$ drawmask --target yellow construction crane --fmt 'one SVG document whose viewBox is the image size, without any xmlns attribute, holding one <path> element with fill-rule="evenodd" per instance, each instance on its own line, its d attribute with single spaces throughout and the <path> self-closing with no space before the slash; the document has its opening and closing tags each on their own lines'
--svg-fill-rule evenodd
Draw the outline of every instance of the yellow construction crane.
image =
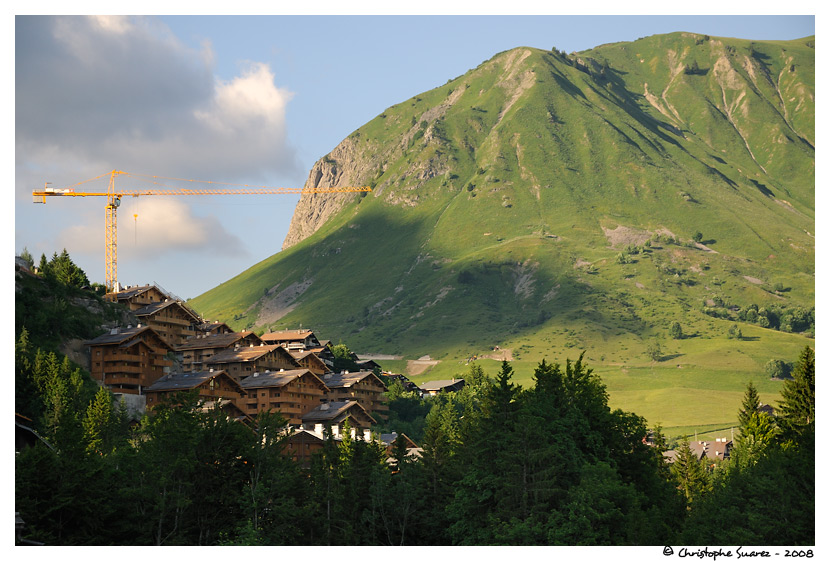
<svg viewBox="0 0 830 561">
<path fill-rule="evenodd" d="M 271 188 L 187 179 L 181 179 L 137 174 L 114 170 L 108 173 L 80 182 L 66 188 L 58 189 L 44 186 L 44 190 L 33 190 L 34 203 L 46 203 L 46 197 L 58 196 L 65 197 L 107 197 L 105 232 L 106 287 L 108 292 L 117 291 L 117 211 L 122 197 L 129 196 L 135 197 L 151 195 L 263 195 L 286 194 L 328 193 L 371 192 L 371 187 L 319 188 Z M 242 189 L 153 189 L 122 191 L 115 191 L 115 178 L 119 174 L 150 179 L 151 183 L 160 184 L 157 180 L 185 181 L 191 183 L 205 183 L 215 185 L 246 187 Z M 109 175 L 109 182 L 107 192 L 75 191 L 76 186 L 100 179 Z"/>
</svg>

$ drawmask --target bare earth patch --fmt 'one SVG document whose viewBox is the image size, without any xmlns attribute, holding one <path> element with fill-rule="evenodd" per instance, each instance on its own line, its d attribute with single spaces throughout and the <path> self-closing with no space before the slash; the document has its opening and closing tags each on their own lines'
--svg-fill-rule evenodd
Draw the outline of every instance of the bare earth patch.
<svg viewBox="0 0 830 561">
<path fill-rule="evenodd" d="M 620 248 L 629 245 L 640 245 L 651 238 L 654 233 L 650 231 L 619 225 L 614 229 L 607 228 L 603 226 L 602 229 L 612 248 Z M 669 230 L 663 228 L 656 231 L 656 233 L 674 236 Z"/>
<path fill-rule="evenodd" d="M 759 285 L 764 283 L 763 282 L 763 281 L 759 279 L 749 276 L 743 276 L 743 278 L 753 284 Z"/>
<path fill-rule="evenodd" d="M 256 325 L 261 325 L 273 323 L 289 313 L 299 304 L 298 299 L 311 285 L 313 281 L 311 279 L 301 282 L 296 282 L 290 285 L 280 292 L 274 297 L 272 295 L 279 285 L 272 288 L 267 295 L 261 299 L 262 305 L 256 321 Z"/>
<path fill-rule="evenodd" d="M 436 360 L 422 360 L 411 360 L 407 361 L 407 374 L 413 376 L 421 374 L 430 368 L 440 363 L 440 361 Z"/>
<path fill-rule="evenodd" d="M 484 359 L 488 359 L 500 361 L 504 360 L 508 361 L 512 361 L 513 359 L 512 349 L 500 349 L 487 354 L 479 355 L 479 358 Z"/>
</svg>

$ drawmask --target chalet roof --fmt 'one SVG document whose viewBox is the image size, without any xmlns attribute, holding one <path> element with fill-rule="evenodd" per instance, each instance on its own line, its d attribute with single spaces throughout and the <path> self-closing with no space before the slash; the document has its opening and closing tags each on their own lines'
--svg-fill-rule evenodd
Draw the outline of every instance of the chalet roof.
<svg viewBox="0 0 830 561">
<path fill-rule="evenodd" d="M 228 330 L 230 333 L 234 331 L 225 323 L 216 321 L 212 322 L 206 321 L 195 326 L 195 330 L 210 333 L 223 328 Z"/>
<path fill-rule="evenodd" d="M 258 344 L 260 340 L 253 332 L 247 331 L 242 332 L 224 333 L 215 333 L 203 336 L 199 336 L 193 337 L 178 345 L 176 345 L 176 349 L 180 351 L 186 350 L 212 348 L 227 348 L 244 339 L 252 339 Z"/>
<path fill-rule="evenodd" d="M 225 398 L 221 398 L 217 400 L 203 402 L 201 406 L 201 412 L 206 413 L 213 412 L 217 407 L 230 417 L 234 419 L 247 421 L 252 420 L 250 416 L 239 408 L 233 401 Z"/>
<path fill-rule="evenodd" d="M 309 358 L 310 357 L 328 370 L 328 368 L 325 363 L 320 356 L 316 353 L 312 352 L 308 350 L 301 350 L 299 351 L 289 351 L 289 354 L 297 361 Z"/>
<path fill-rule="evenodd" d="M 148 387 L 146 391 L 174 391 L 178 390 L 183 391 L 195 389 L 209 380 L 216 377 L 223 376 L 233 381 L 234 384 L 239 385 L 236 381 L 223 370 L 206 370 L 208 371 L 188 372 L 176 372 L 170 373 L 158 379 L 155 383 Z"/>
<path fill-rule="evenodd" d="M 399 434 L 396 431 L 391 433 L 381 433 L 379 439 L 387 448 L 393 445 L 397 438 L 401 438 L 405 440 L 407 448 L 419 448 L 408 436 L 403 433 Z"/>
<path fill-rule="evenodd" d="M 347 388 L 369 377 L 376 379 L 377 383 L 385 387 L 385 384 L 370 370 L 361 370 L 363 371 L 353 372 L 327 373 L 322 376 L 323 381 L 328 388 Z"/>
<path fill-rule="evenodd" d="M 363 370 L 373 370 L 376 368 L 381 368 L 380 364 L 371 359 L 361 360 L 355 361 L 355 364 Z"/>
<path fill-rule="evenodd" d="M 149 326 L 138 326 L 134 327 L 120 328 L 115 328 L 110 331 L 84 343 L 88 346 L 110 345 L 129 346 L 136 343 L 133 339 L 140 335 L 149 334 L 155 335 L 161 345 L 171 350 L 171 347 Z"/>
<path fill-rule="evenodd" d="M 371 423 L 371 418 L 362 406 L 357 401 L 342 401 L 338 402 L 333 402 L 323 403 L 303 416 L 302 419 L 303 423 L 318 422 L 338 422 L 348 416 L 366 417 Z"/>
<path fill-rule="evenodd" d="M 172 300 L 168 299 L 163 301 L 150 303 L 134 311 L 135 316 L 151 316 L 168 307 L 173 306 L 177 306 L 188 315 L 196 322 L 200 321 L 199 316 L 187 308 L 187 307 L 177 300 Z"/>
<path fill-rule="evenodd" d="M 280 331 L 268 333 L 264 333 L 261 337 L 263 341 L 271 343 L 275 342 L 302 341 L 315 335 L 312 330 L 288 330 L 286 331 Z"/>
<path fill-rule="evenodd" d="M 220 363 L 243 362 L 255 361 L 270 353 L 284 353 L 288 358 L 292 357 L 281 347 L 277 347 L 263 344 L 255 346 L 242 346 L 229 348 L 219 352 L 213 356 L 204 360 L 204 364 L 211 363 Z"/>
<path fill-rule="evenodd" d="M 141 286 L 132 287 L 128 289 L 120 291 L 114 294 L 118 300 L 127 300 L 143 293 L 154 288 L 159 289 L 152 285 L 145 285 Z"/>
<path fill-rule="evenodd" d="M 464 383 L 464 380 L 459 378 L 460 379 L 446 380 L 438 380 L 426 382 L 417 387 L 422 390 L 425 391 L 438 391 L 444 389 L 450 388 L 455 386 L 462 387 Z"/>
<path fill-rule="evenodd" d="M 318 381 L 322 387 L 326 387 L 321 380 L 308 369 L 297 369 L 277 372 L 258 372 L 244 378 L 240 383 L 241 387 L 245 389 L 254 388 L 277 387 L 281 387 L 302 376 L 309 375 Z"/>
<path fill-rule="evenodd" d="M 706 457 L 710 459 L 722 459 L 729 457 L 729 453 L 732 447 L 732 441 L 725 438 L 712 441 L 692 441 L 688 445 L 698 458 Z"/>
</svg>

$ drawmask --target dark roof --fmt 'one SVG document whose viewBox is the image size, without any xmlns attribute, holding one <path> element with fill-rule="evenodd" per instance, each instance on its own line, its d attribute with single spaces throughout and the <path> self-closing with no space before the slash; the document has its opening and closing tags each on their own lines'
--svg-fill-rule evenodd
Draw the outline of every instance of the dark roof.
<svg viewBox="0 0 830 561">
<path fill-rule="evenodd" d="M 184 350 L 210 348 L 226 348 L 231 346 L 243 339 L 253 337 L 258 343 L 259 339 L 253 332 L 247 331 L 242 332 L 222 333 L 216 333 L 204 336 L 198 336 L 190 338 L 184 342 L 175 346 L 178 351 Z"/>
<path fill-rule="evenodd" d="M 363 360 L 355 361 L 356 365 L 363 369 L 373 370 L 375 368 L 381 368 L 380 364 L 371 359 L 366 359 L 368 360 Z"/>
<path fill-rule="evenodd" d="M 397 438 L 402 437 L 407 443 L 407 448 L 416 448 L 418 447 L 408 436 L 403 433 L 399 434 L 396 431 L 391 433 L 381 433 L 379 439 L 385 446 L 389 447 L 393 445 Z"/>
<path fill-rule="evenodd" d="M 337 402 L 323 403 L 302 417 L 302 422 L 313 422 L 336 421 L 340 418 L 344 418 L 348 414 L 362 414 L 369 417 L 368 413 L 365 410 L 357 401 L 343 401 Z"/>
<path fill-rule="evenodd" d="M 464 379 L 454 379 L 452 380 L 438 380 L 426 382 L 420 385 L 419 388 L 424 391 L 436 391 L 456 386 L 461 387 L 464 383 Z"/>
<path fill-rule="evenodd" d="M 299 351 L 289 351 L 289 354 L 297 361 L 311 357 L 320 363 L 324 366 L 326 366 L 324 361 L 322 359 L 317 353 L 311 352 L 308 350 L 301 350 Z"/>
<path fill-rule="evenodd" d="M 217 363 L 246 362 L 256 360 L 269 353 L 276 352 L 284 352 L 290 358 L 286 351 L 280 347 L 276 347 L 268 345 L 258 345 L 256 346 L 241 346 L 233 348 L 229 348 L 219 352 L 211 357 L 204 360 L 204 363 Z"/>
<path fill-rule="evenodd" d="M 196 321 L 200 321 L 198 315 L 193 312 L 180 302 L 176 300 L 168 300 L 150 303 L 134 311 L 135 316 L 150 316 L 170 306 L 176 305 Z"/>
<path fill-rule="evenodd" d="M 136 327 L 120 328 L 114 328 L 109 332 L 99 336 L 94 339 L 85 342 L 85 345 L 91 346 L 104 345 L 116 345 L 128 346 L 136 342 L 130 340 L 137 336 L 146 332 L 150 332 L 155 335 L 164 346 L 170 348 L 150 326 L 139 326 Z"/>
<path fill-rule="evenodd" d="M 226 323 L 222 322 L 215 321 L 213 322 L 205 321 L 195 326 L 196 330 L 209 333 L 217 329 L 223 328 L 223 327 L 231 332 L 233 331 Z"/>
<path fill-rule="evenodd" d="M 257 372 L 241 380 L 240 385 L 245 389 L 250 388 L 281 387 L 298 378 L 307 374 L 312 376 L 319 381 L 318 377 L 306 369 L 291 370 L 275 372 Z"/>
<path fill-rule="evenodd" d="M 129 289 L 120 291 L 115 294 L 118 300 L 122 300 L 131 298 L 149 290 L 153 288 L 158 288 L 151 285 L 146 285 L 138 287 L 133 287 Z"/>
<path fill-rule="evenodd" d="M 367 377 L 371 376 L 377 379 L 377 377 L 372 370 L 364 370 L 357 372 L 326 373 L 321 378 L 328 388 L 350 387 Z M 383 386 L 383 382 L 378 379 L 379 383 Z"/>
<path fill-rule="evenodd" d="M 224 370 L 189 372 L 178 372 L 170 373 L 160 378 L 146 390 L 148 391 L 170 391 L 179 390 L 183 391 L 193 389 L 201 385 L 212 378 L 220 376 L 225 376 L 233 380 Z"/>
</svg>

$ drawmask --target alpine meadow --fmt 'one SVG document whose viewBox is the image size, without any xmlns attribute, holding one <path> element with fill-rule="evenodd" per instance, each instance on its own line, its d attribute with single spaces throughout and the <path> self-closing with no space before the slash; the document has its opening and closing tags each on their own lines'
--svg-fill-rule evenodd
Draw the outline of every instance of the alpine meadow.
<svg viewBox="0 0 830 561">
<path fill-rule="evenodd" d="M 389 108 L 346 138 L 311 169 L 306 187 L 371 186 L 372 193 L 302 196 L 282 251 L 190 302 L 204 317 L 227 322 L 232 328 L 265 331 L 308 326 L 364 352 L 399 356 L 396 367 L 427 354 L 438 364 L 416 378 L 421 381 L 462 375 L 471 356 L 493 375 L 504 357 L 511 360 L 518 384 L 532 386 L 532 370 L 541 359 L 562 361 L 584 356 L 608 387 L 611 404 L 661 424 L 668 436 L 731 428 L 747 383 L 753 381 L 763 403 L 777 400 L 781 385 L 763 370 L 770 360 L 793 360 L 814 334 L 815 209 L 814 36 L 792 41 L 749 41 L 678 32 L 600 46 L 577 54 L 522 47 L 500 53 L 465 74 Z"/>
</svg>

